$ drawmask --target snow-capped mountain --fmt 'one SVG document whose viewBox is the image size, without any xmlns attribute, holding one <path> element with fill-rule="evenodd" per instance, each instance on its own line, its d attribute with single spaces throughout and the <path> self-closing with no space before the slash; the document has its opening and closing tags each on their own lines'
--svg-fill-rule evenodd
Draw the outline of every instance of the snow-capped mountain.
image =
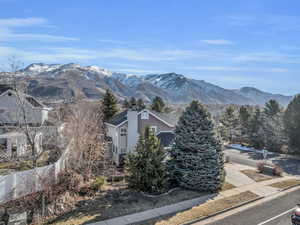
<svg viewBox="0 0 300 225">
<path fill-rule="evenodd" d="M 192 79 L 188 78 L 183 75 L 174 73 L 160 74 L 153 74 L 141 76 L 119 73 L 115 73 L 109 70 L 96 66 L 82 66 L 78 64 L 49 64 L 38 63 L 30 65 L 23 69 L 18 71 L 19 78 L 26 77 L 31 94 L 41 98 L 62 98 L 76 96 L 82 96 L 96 99 L 101 97 L 104 93 L 106 89 L 110 89 L 121 99 L 128 98 L 132 96 L 142 98 L 147 101 L 151 101 L 155 96 L 159 96 L 172 103 L 186 103 L 196 99 L 204 103 L 209 104 L 262 104 L 271 99 L 275 99 L 285 106 L 291 100 L 291 96 L 276 95 L 258 90 L 254 88 L 242 88 L 238 90 L 229 90 L 201 80 Z"/>
<path fill-rule="evenodd" d="M 81 71 L 81 75 L 85 76 L 88 79 L 95 79 L 96 76 L 100 76 L 102 77 L 107 76 L 111 76 L 112 72 L 106 69 L 96 66 L 81 66 L 78 64 L 71 63 L 69 64 L 54 64 L 34 63 L 36 64 L 31 64 L 24 69 L 20 70 L 21 75 L 38 76 L 54 77 L 60 75 L 64 72 L 75 70 Z"/>
</svg>

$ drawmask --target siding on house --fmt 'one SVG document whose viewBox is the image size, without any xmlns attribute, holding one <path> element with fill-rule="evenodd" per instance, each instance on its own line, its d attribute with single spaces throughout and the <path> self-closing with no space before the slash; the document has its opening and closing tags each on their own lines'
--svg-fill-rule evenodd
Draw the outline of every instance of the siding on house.
<svg viewBox="0 0 300 225">
<path fill-rule="evenodd" d="M 141 135 L 142 132 L 144 132 L 146 126 L 152 127 L 150 126 L 156 126 L 157 128 L 157 132 L 165 131 L 169 131 L 174 129 L 174 127 L 169 126 L 149 113 L 149 118 L 147 119 L 141 119 L 141 114 L 138 115 L 138 131 Z"/>
<path fill-rule="evenodd" d="M 23 118 L 23 113 L 20 107 L 20 104 L 18 104 L 19 99 L 13 94 L 10 91 L 5 94 L 1 96 L 0 97 L 0 122 L 3 123 L 12 123 L 10 124 L 19 123 L 23 123 L 25 122 Z M 43 123 L 48 116 L 48 111 L 41 107 L 34 107 L 29 103 L 26 101 L 24 101 L 24 107 L 26 115 L 27 123 L 32 123 L 36 124 L 39 123 L 39 124 Z"/>
<path fill-rule="evenodd" d="M 128 133 L 127 135 L 128 129 L 128 122 L 127 122 L 122 125 L 123 126 L 118 127 L 118 138 L 119 144 L 118 142 L 119 149 L 119 153 L 121 154 L 126 152 L 127 146 L 127 141 Z M 121 129 L 126 129 L 126 134 L 125 136 L 121 136 Z"/>
</svg>

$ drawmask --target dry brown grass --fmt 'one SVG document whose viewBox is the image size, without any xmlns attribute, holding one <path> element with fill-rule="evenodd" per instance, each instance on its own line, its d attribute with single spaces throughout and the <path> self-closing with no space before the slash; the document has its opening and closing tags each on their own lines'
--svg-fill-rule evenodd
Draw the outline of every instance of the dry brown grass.
<svg viewBox="0 0 300 225">
<path fill-rule="evenodd" d="M 179 213 L 167 220 L 165 220 L 155 223 L 157 225 L 179 225 L 189 221 L 192 221 L 198 219 L 202 217 L 208 216 L 221 211 L 238 205 L 244 202 L 252 200 L 258 197 L 257 195 L 249 191 L 247 191 L 239 194 L 217 200 L 210 201 L 199 206 L 193 208 L 189 210 L 182 212 Z"/>
<path fill-rule="evenodd" d="M 273 177 L 271 176 L 265 175 L 261 173 L 260 173 L 256 170 L 247 169 L 245 170 L 244 170 L 239 171 L 243 173 L 247 176 L 253 180 L 257 182 L 260 182 L 273 179 Z"/>
<path fill-rule="evenodd" d="M 290 187 L 297 185 L 299 185 L 300 184 L 300 180 L 294 179 L 288 179 L 290 180 L 286 180 L 279 182 L 274 183 L 269 185 L 269 186 L 277 188 L 282 189 Z"/>
<path fill-rule="evenodd" d="M 234 185 L 227 182 L 224 182 L 223 187 L 222 185 L 221 191 L 224 191 L 229 190 L 237 187 L 235 186 Z"/>
<path fill-rule="evenodd" d="M 108 219 L 126 215 L 147 210 L 164 206 L 187 200 L 196 198 L 208 194 L 204 192 L 198 192 L 189 190 L 181 189 L 176 190 L 167 195 L 155 198 L 150 198 L 146 197 L 139 193 L 130 190 L 120 182 L 117 184 L 116 182 L 114 186 L 107 185 L 104 191 L 92 199 L 87 200 L 83 202 L 77 208 L 70 212 L 60 216 L 53 220 L 49 221 L 49 224 L 63 225 L 70 224 L 79 225 L 79 224 L 95 222 Z M 117 192 L 120 191 L 120 195 L 114 198 L 112 194 Z"/>
</svg>

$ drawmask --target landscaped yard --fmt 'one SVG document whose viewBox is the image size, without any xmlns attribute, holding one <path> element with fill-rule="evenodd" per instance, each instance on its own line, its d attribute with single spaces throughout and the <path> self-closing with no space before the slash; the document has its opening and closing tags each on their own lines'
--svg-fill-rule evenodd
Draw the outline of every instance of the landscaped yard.
<svg viewBox="0 0 300 225">
<path fill-rule="evenodd" d="M 186 222 L 193 221 L 197 219 L 211 215 L 215 213 L 238 205 L 248 201 L 256 199 L 258 196 L 250 191 L 246 191 L 239 194 L 217 200 L 210 201 L 206 203 L 200 205 L 189 210 L 182 212 L 179 213 L 173 216 L 166 220 L 163 220 L 152 224 L 161 225 L 178 225 L 182 224 Z"/>
<path fill-rule="evenodd" d="M 20 161 L 4 162 L 0 162 L 0 176 L 2 175 L 6 175 L 11 173 L 16 172 L 33 169 L 32 168 L 32 160 L 23 160 L 23 162 L 20 158 Z M 48 152 L 46 150 L 37 162 L 37 166 L 40 167 L 47 165 L 48 156 Z"/>
<path fill-rule="evenodd" d="M 226 181 L 223 185 L 222 189 L 220 190 L 223 191 L 229 190 L 235 188 L 237 187 L 227 182 Z"/>
<path fill-rule="evenodd" d="M 279 182 L 274 183 L 269 185 L 269 186 L 282 189 L 290 187 L 297 185 L 300 185 L 300 180 L 294 179 L 290 179 L 286 180 Z"/>
<path fill-rule="evenodd" d="M 274 177 L 266 175 L 261 173 L 256 170 L 248 169 L 244 170 L 241 170 L 241 172 L 248 176 L 250 178 L 257 182 L 260 182 L 273 179 Z"/>
<path fill-rule="evenodd" d="M 129 190 L 122 182 L 114 184 L 119 186 L 117 190 L 115 186 L 107 185 L 106 190 L 98 194 L 95 198 L 78 202 L 75 209 L 54 220 L 49 222 L 49 224 L 65 225 L 74 224 L 74 225 L 81 224 L 85 222 L 93 222 L 107 219 L 111 218 L 130 214 L 168 205 L 182 201 L 195 198 L 200 197 L 208 193 L 181 189 L 175 190 L 169 194 L 158 197 L 153 198 L 144 196 L 140 193 Z"/>
</svg>

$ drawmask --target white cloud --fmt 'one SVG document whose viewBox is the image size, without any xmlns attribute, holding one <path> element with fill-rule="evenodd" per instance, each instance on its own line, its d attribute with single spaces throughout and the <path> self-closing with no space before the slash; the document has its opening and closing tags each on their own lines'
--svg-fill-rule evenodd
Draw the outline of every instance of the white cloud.
<svg viewBox="0 0 300 225">
<path fill-rule="evenodd" d="M 113 44 L 126 44 L 126 42 L 124 41 L 119 40 L 105 39 L 97 39 L 98 42 L 108 43 Z"/>
<path fill-rule="evenodd" d="M 211 40 L 202 40 L 202 42 L 213 45 L 233 45 L 234 43 L 232 41 L 223 39 L 215 39 Z"/>
<path fill-rule="evenodd" d="M 232 67 L 214 66 L 196 66 L 198 67 L 193 67 L 189 69 L 204 71 L 236 71 L 261 72 L 272 72 L 279 73 L 290 72 L 290 70 L 289 69 L 281 68 L 258 68 L 240 67 Z"/>
<path fill-rule="evenodd" d="M 1 33 L 0 34 L 0 40 L 19 41 L 17 40 L 27 41 L 31 41 L 36 40 L 34 41 L 48 42 L 52 42 L 71 41 L 75 41 L 79 39 L 75 38 L 62 36 L 58 36 L 46 34 L 35 34 L 27 33 L 19 34 L 8 32 L 3 32 Z"/>
<path fill-rule="evenodd" d="M 29 18 L 12 18 L 0 19 L 0 27 L 22 27 L 35 26 L 39 26 L 48 24 L 48 21 L 45 19 L 43 18 L 31 17 Z"/>
<path fill-rule="evenodd" d="M 113 69 L 114 71 L 119 72 L 127 73 L 138 74 L 149 74 L 164 73 L 163 71 L 159 70 L 151 70 L 139 69 L 125 68 L 121 68 L 119 69 Z"/>
<path fill-rule="evenodd" d="M 32 17 L 30 18 L 14 18 L 0 19 L 0 40 L 4 42 L 4 41 L 8 42 L 15 41 L 34 41 L 53 42 L 70 41 L 74 41 L 78 40 L 77 38 L 61 36 L 57 35 L 46 34 L 34 33 L 19 33 L 15 32 L 15 29 L 19 27 L 51 27 L 51 26 L 46 19 L 42 18 L 36 18 Z"/>
</svg>

